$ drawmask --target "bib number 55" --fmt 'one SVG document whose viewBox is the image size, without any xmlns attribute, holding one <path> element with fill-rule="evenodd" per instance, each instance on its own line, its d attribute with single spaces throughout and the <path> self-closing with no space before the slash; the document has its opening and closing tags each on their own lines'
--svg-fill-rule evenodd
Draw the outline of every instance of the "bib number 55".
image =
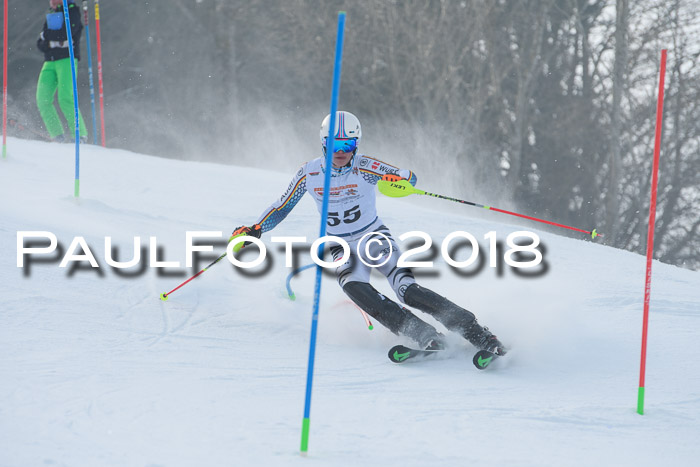
<svg viewBox="0 0 700 467">
<path fill-rule="evenodd" d="M 361 206 L 357 205 L 343 212 L 342 220 L 338 212 L 329 212 L 328 215 L 327 225 L 331 227 L 337 226 L 342 222 L 348 224 L 355 223 L 361 216 L 360 207 Z"/>
</svg>

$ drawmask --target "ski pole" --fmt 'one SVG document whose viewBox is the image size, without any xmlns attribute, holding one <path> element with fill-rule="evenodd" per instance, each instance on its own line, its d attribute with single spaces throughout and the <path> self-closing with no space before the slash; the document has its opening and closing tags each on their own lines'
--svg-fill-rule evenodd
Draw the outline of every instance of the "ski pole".
<svg viewBox="0 0 700 467">
<path fill-rule="evenodd" d="M 179 285 L 170 291 L 168 292 L 163 292 L 160 296 L 161 301 L 167 301 L 170 294 L 171 294 L 185 285 L 206 271 L 215 264 L 224 258 L 228 254 L 225 252 L 215 260 L 203 269 Z"/>
<path fill-rule="evenodd" d="M 160 295 L 160 299 L 163 301 L 168 301 L 168 296 L 194 279 L 203 273 L 215 264 L 222 260 L 228 254 L 225 252 L 211 263 L 203 269 L 185 281 L 169 292 L 165 292 Z M 239 243 L 233 247 L 232 252 L 238 252 L 243 247 L 245 242 L 239 242 Z M 232 235 L 229 239 L 229 243 L 235 238 L 247 235 L 244 233 L 240 233 L 242 234 Z"/>
<path fill-rule="evenodd" d="M 97 127 L 95 103 L 95 96 L 93 72 L 90 35 L 89 25 L 88 2 L 87 0 L 83 0 L 83 8 L 87 45 L 89 81 L 93 126 L 93 140 L 95 145 L 97 145 Z"/>
<path fill-rule="evenodd" d="M 35 130 L 28 128 L 21 124 L 17 121 L 12 118 L 8 119 L 9 125 L 14 127 L 21 131 L 24 131 L 30 133 L 43 141 L 51 142 L 49 138 L 43 134 Z"/>
<path fill-rule="evenodd" d="M 286 279 L 286 286 L 289 299 L 293 301 L 296 300 L 296 296 L 291 287 L 290 283 L 292 278 L 297 274 L 307 269 L 311 268 L 315 266 L 315 264 L 309 264 L 296 269 L 289 273 Z M 355 305 L 361 313 L 366 324 L 369 330 L 373 330 L 373 325 L 369 317 L 365 311 Z"/>
<path fill-rule="evenodd" d="M 366 312 L 360 308 L 356 306 L 361 313 L 369 330 L 373 330 L 373 325 Z"/>
<path fill-rule="evenodd" d="M 307 269 L 311 268 L 315 266 L 315 264 L 309 264 L 296 269 L 289 273 L 286 279 L 286 287 L 289 299 L 293 301 L 297 299 L 291 287 L 291 279 L 297 274 Z"/>
<path fill-rule="evenodd" d="M 543 223 L 588 234 L 594 239 L 598 236 L 603 236 L 594 229 L 590 231 L 569 226 L 526 215 L 521 214 L 469 201 L 454 198 L 428 192 L 413 187 L 408 180 L 402 179 L 397 176 L 393 179 L 387 179 L 385 175 L 385 179 L 378 181 L 377 186 L 379 191 L 386 196 L 395 197 L 404 197 L 413 194 L 425 195 L 482 208 Z"/>
</svg>

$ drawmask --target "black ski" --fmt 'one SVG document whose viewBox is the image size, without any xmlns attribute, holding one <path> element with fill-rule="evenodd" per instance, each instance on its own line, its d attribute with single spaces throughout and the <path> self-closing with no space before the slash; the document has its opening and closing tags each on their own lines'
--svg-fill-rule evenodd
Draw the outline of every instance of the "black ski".
<svg viewBox="0 0 700 467">
<path fill-rule="evenodd" d="M 484 370 L 495 361 L 499 356 L 495 354 L 486 350 L 480 350 L 473 356 L 473 362 L 476 368 L 480 370 Z"/>
<path fill-rule="evenodd" d="M 423 350 L 411 348 L 403 345 L 396 345 L 389 350 L 388 355 L 389 359 L 395 363 L 403 363 L 410 360 L 416 361 L 431 357 L 443 351 L 444 350 Z M 476 368 L 480 370 L 484 370 L 492 364 L 492 363 L 500 356 L 492 352 L 485 350 L 479 350 L 474 355 L 472 360 Z"/>
<path fill-rule="evenodd" d="M 389 349 L 388 356 L 391 361 L 395 363 L 402 363 L 408 360 L 417 358 L 421 359 L 432 356 L 438 353 L 442 352 L 442 350 L 422 350 L 410 348 L 403 345 L 397 345 Z"/>
</svg>

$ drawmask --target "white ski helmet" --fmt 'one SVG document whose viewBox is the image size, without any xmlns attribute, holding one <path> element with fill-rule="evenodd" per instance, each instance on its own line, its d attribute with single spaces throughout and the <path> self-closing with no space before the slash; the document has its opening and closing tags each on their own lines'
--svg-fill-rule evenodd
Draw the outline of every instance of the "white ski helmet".
<svg viewBox="0 0 700 467">
<path fill-rule="evenodd" d="M 360 142 L 362 133 L 359 119 L 351 113 L 346 111 L 337 111 L 336 116 L 334 137 L 341 140 L 354 139 L 355 143 L 352 152 L 355 153 Z M 326 154 L 326 141 L 329 135 L 330 119 L 331 115 L 329 113 L 323 120 L 320 131 L 320 140 L 322 145 L 323 153 Z M 343 149 L 342 143 L 336 143 L 336 147 L 333 152 Z"/>
</svg>

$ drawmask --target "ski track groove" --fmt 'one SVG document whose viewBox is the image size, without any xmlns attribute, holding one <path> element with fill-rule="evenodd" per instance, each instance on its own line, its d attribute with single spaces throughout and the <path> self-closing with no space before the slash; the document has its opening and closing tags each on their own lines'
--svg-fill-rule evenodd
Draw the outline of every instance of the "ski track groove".
<svg viewBox="0 0 700 467">
<path fill-rule="evenodd" d="M 195 301 L 193 305 L 177 304 L 175 308 L 186 312 L 186 318 L 179 324 L 173 326 L 170 314 L 175 312 L 171 303 L 158 299 L 161 313 L 162 322 L 163 326 L 161 331 L 154 340 L 147 345 L 147 348 L 152 348 L 168 337 L 176 336 L 178 332 L 186 327 L 191 321 L 199 306 L 199 291 L 195 286 L 194 291 Z M 151 279 L 150 284 L 150 288 L 156 296 L 160 297 L 160 294 L 156 292 L 155 281 Z"/>
</svg>

